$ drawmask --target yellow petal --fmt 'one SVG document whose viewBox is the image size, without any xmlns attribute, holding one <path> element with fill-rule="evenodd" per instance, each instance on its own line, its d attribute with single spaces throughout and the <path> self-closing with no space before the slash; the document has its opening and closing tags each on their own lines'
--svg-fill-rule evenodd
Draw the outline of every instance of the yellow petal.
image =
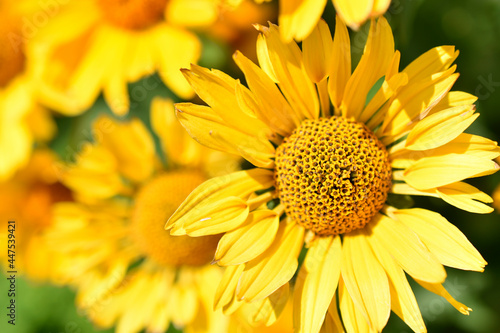
<svg viewBox="0 0 500 333">
<path fill-rule="evenodd" d="M 385 112 L 377 112 L 400 88 L 408 83 L 407 75 L 404 73 L 397 73 L 388 81 L 384 81 L 381 88 L 377 92 L 367 105 L 359 118 L 359 122 L 366 123 L 369 128 L 373 129 L 377 127 L 383 120 L 385 116 Z"/>
<path fill-rule="evenodd" d="M 197 313 L 199 303 L 197 293 L 195 289 L 191 287 L 179 285 L 178 284 L 173 287 L 171 294 L 169 296 L 169 302 L 172 306 L 169 312 L 172 317 L 172 322 L 176 325 L 183 326 L 191 322 L 194 318 Z"/>
<path fill-rule="evenodd" d="M 323 117 L 330 117 L 332 114 L 330 110 L 330 101 L 328 89 L 328 79 L 325 77 L 323 80 L 316 84 L 318 92 L 320 103 L 320 115 Z"/>
<path fill-rule="evenodd" d="M 154 34 L 145 33 L 141 34 L 129 36 L 131 47 L 129 48 L 130 56 L 127 63 L 127 76 L 130 81 L 133 82 L 137 81 L 142 78 L 153 74 L 156 70 L 155 56 L 151 51 L 151 45 L 155 45 Z M 160 83 L 157 78 L 153 79 L 152 77 L 143 81 L 143 87 L 147 90 L 151 90 L 157 87 Z"/>
<path fill-rule="evenodd" d="M 382 15 L 386 12 L 390 5 L 391 1 L 389 0 L 374 0 L 373 2 L 373 6 L 371 14 L 372 17 L 376 17 L 377 16 Z"/>
<path fill-rule="evenodd" d="M 443 146 L 433 149 L 422 151 L 412 151 L 403 148 L 405 143 L 405 140 L 399 143 L 389 149 L 390 157 L 394 168 L 407 168 L 414 164 L 418 160 L 425 157 L 441 156 L 456 153 L 467 155 L 471 158 L 475 158 L 494 159 L 500 155 L 500 149 L 494 141 L 484 138 L 480 136 L 463 133 L 456 138 Z"/>
<path fill-rule="evenodd" d="M 302 48 L 304 59 L 304 64 L 306 71 L 313 82 L 318 83 L 324 79 L 331 71 L 331 62 L 333 51 L 333 45 L 331 33 L 325 21 L 321 19 L 312 32 L 302 43 Z"/>
<path fill-rule="evenodd" d="M 457 182 L 449 185 L 437 188 L 436 192 L 444 201 L 461 209 L 474 213 L 491 213 L 494 209 L 491 207 L 482 203 L 492 203 L 493 199 L 488 195 L 469 184 L 461 182 Z"/>
<path fill-rule="evenodd" d="M 366 226 L 372 233 L 368 239 L 374 248 L 379 245 L 385 249 L 409 275 L 424 281 L 428 281 L 434 283 L 440 283 L 444 281 L 446 277 L 446 273 L 443 266 L 441 265 L 432 253 L 431 254 L 414 232 L 407 227 L 403 223 L 394 220 L 378 213 L 375 219 Z"/>
<path fill-rule="evenodd" d="M 249 261 L 257 257 L 269 247 L 273 241 L 279 226 L 279 216 L 276 212 L 269 210 L 259 210 L 250 213 L 245 223 L 238 228 L 225 234 L 219 241 L 214 261 L 223 266 L 236 265 Z"/>
<path fill-rule="evenodd" d="M 391 192 L 397 194 L 416 195 L 438 197 L 440 196 L 434 191 L 430 190 L 426 191 L 421 191 L 417 190 L 409 185 L 405 183 L 393 183 L 392 185 Z"/>
<path fill-rule="evenodd" d="M 354 303 L 348 291 L 342 278 L 340 278 L 339 283 L 339 304 L 341 315 L 344 325 L 346 332 L 351 333 L 371 333 L 376 331 L 369 326 L 368 321 L 366 314 L 362 313 L 358 307 Z"/>
<path fill-rule="evenodd" d="M 169 280 L 165 281 L 165 280 L 170 278 L 171 274 L 166 274 L 161 271 L 154 273 L 149 273 L 149 276 L 146 275 L 145 283 L 140 293 L 140 294 L 145 295 L 143 299 L 145 303 L 141 305 L 138 304 L 138 309 L 133 310 L 131 306 L 126 310 L 131 312 L 131 316 L 140 316 L 143 318 L 142 327 L 146 326 L 150 322 L 153 320 L 152 315 L 155 307 L 158 303 L 163 301 L 167 293 L 170 293 L 171 288 Z M 148 294 L 148 290 L 154 289 L 156 292 L 146 296 Z"/>
<path fill-rule="evenodd" d="M 132 330 L 140 330 L 143 326 L 150 318 L 150 311 L 152 311 L 152 302 L 148 298 L 149 303 L 144 306 L 140 307 L 133 301 L 140 299 L 141 295 L 146 295 L 148 289 L 153 283 L 151 276 L 142 273 L 140 276 L 136 276 L 136 279 L 133 284 L 124 294 L 123 301 L 133 304 L 127 308 L 122 310 L 123 311 L 119 316 L 116 331 L 122 333 Z"/>
<path fill-rule="evenodd" d="M 261 301 L 257 301 L 250 303 L 246 303 L 246 307 L 251 307 L 251 315 L 250 322 L 255 325 L 262 324 L 266 326 L 272 325 L 278 318 L 281 314 L 287 304 L 289 296 L 290 290 L 289 283 L 286 283 L 268 297 Z"/>
<path fill-rule="evenodd" d="M 385 75 L 385 79 L 386 81 L 390 80 L 393 76 L 399 73 L 399 67 L 401 55 L 399 51 L 397 49 L 394 53 L 393 57 Z M 405 72 L 406 76 L 408 75 Z"/>
<path fill-rule="evenodd" d="M 235 265 L 226 267 L 221 280 L 217 288 L 214 299 L 214 310 L 217 310 L 225 306 L 230 303 L 233 298 L 238 282 L 245 266 L 246 265 Z"/>
<path fill-rule="evenodd" d="M 394 53 L 394 41 L 391 29 L 385 17 L 380 17 L 377 22 L 372 20 L 368 38 L 363 55 L 354 72 L 347 83 L 344 97 L 341 108 L 343 116 L 357 118 L 361 113 L 365 105 L 366 98 L 368 93 L 373 86 L 386 72 L 391 63 Z"/>
<path fill-rule="evenodd" d="M 175 121 L 175 118 L 172 119 L 172 117 L 175 113 L 174 105 L 171 99 L 164 99 L 160 97 L 156 97 L 151 103 L 151 124 L 154 131 L 160 138 L 160 139 L 168 137 L 169 125 Z"/>
<path fill-rule="evenodd" d="M 148 326 L 153 320 L 157 319 L 153 317 L 155 308 L 157 308 L 158 303 L 163 303 L 166 295 L 170 293 L 171 289 L 170 281 L 169 280 L 172 275 L 171 272 L 166 273 L 162 270 L 158 270 L 160 271 L 154 273 L 150 273 L 149 282 L 146 283 L 142 292 L 144 296 L 143 300 L 145 303 L 138 306 L 140 310 L 136 311 L 132 310 L 137 317 L 137 313 L 142 313 L 145 319 L 143 323 L 142 322 L 143 327 Z M 148 295 L 148 290 L 155 290 L 155 293 L 150 293 Z"/>
<path fill-rule="evenodd" d="M 340 236 L 334 237 L 323 237 L 318 239 L 309 249 L 297 279 L 294 291 L 294 326 L 296 332 L 318 333 L 321 327 L 328 309 L 331 302 L 337 302 L 333 299 L 340 274 L 341 246 Z"/>
<path fill-rule="evenodd" d="M 480 136 L 464 133 L 444 146 L 430 151 L 433 156 L 443 155 L 456 152 L 465 154 L 471 157 L 480 157 L 490 159 L 494 159 L 499 156 L 500 150 L 496 142 Z"/>
<path fill-rule="evenodd" d="M 479 114 L 474 114 L 474 105 L 467 105 L 465 106 L 459 106 L 434 113 L 419 121 L 416 125 L 410 132 L 406 140 L 406 148 L 412 150 L 423 150 L 432 149 L 444 145 L 457 137 L 476 120 Z"/>
<path fill-rule="evenodd" d="M 108 198 L 121 193 L 125 188 L 121 178 L 118 172 L 117 160 L 109 150 L 99 145 L 95 146 L 87 143 L 83 148 L 76 160 L 76 164 L 68 169 L 63 175 L 63 183 L 74 191 L 87 197 L 100 198 Z"/>
<path fill-rule="evenodd" d="M 201 44 L 196 35 L 189 31 L 170 26 L 164 23 L 157 26 L 151 39 L 155 42 L 149 47 L 156 46 L 155 61 L 159 67 L 159 75 L 168 87 L 178 96 L 183 99 L 190 99 L 194 94 L 193 90 L 183 76 L 179 69 L 188 67 L 192 63 L 196 63 L 201 55 Z M 174 48 L 177 52 L 171 52 Z"/>
<path fill-rule="evenodd" d="M 17 121 L 25 122 L 34 139 L 38 142 L 47 142 L 51 140 L 55 135 L 57 131 L 57 127 L 54 121 L 53 117 L 52 112 L 43 107 L 39 105 L 33 105 L 33 106 L 25 119 L 23 116 L 19 117 Z M 10 128 L 9 132 L 14 129 L 17 125 L 13 126 L 13 123 L 9 121 L 6 126 Z M 9 113 L 16 112 L 9 108 Z M 8 137 L 10 133 L 6 135 Z"/>
<path fill-rule="evenodd" d="M 309 78 L 305 70 L 300 49 L 295 42 L 286 43 L 281 38 L 278 29 L 274 24 L 268 28 L 260 27 L 260 31 L 263 33 L 267 46 L 269 54 L 269 58 L 272 64 L 279 86 L 281 90 L 293 109 L 304 118 L 315 119 L 319 116 L 319 102 L 314 83 Z"/>
<path fill-rule="evenodd" d="M 425 118 L 430 111 L 446 94 L 451 88 L 457 79 L 459 74 L 452 74 L 456 67 L 454 66 L 448 71 L 434 75 L 430 80 L 425 80 L 418 84 L 412 84 L 410 80 L 407 86 L 401 89 L 394 102 L 392 102 L 387 111 L 387 115 L 384 121 L 381 131 L 384 135 L 391 137 L 396 137 L 400 134 L 404 133 L 421 120 Z M 395 139 L 382 141 L 386 144 L 393 142 Z"/>
<path fill-rule="evenodd" d="M 135 46 L 130 43 L 134 40 L 127 37 L 128 36 L 117 30 L 110 30 L 110 34 L 109 38 L 112 38 L 114 51 L 116 55 L 119 55 L 106 67 L 103 82 L 103 92 L 105 100 L 113 112 L 117 115 L 122 116 L 128 113 L 130 102 L 127 84 L 128 78 L 124 69 L 129 67 L 128 54 L 132 53 Z"/>
<path fill-rule="evenodd" d="M 255 110 L 257 117 L 267 124 L 272 130 L 283 136 L 288 136 L 299 122 L 299 116 L 294 113 L 290 106 L 277 87 L 265 73 L 257 66 L 237 50 L 233 56 L 233 58 L 244 74 L 249 87 L 253 93 L 258 107 Z"/>
<path fill-rule="evenodd" d="M 51 17 L 50 24 L 45 24 L 43 29 L 39 29 L 36 34 L 36 39 L 46 44 L 49 40 L 57 44 L 61 44 L 74 39 L 78 38 L 81 34 L 95 26 L 97 21 L 101 20 L 101 12 L 96 9 L 96 4 L 91 2 L 75 2 L 59 8 L 64 11 L 64 15 L 54 15 Z M 61 27 L 72 27 L 65 29 L 61 29 Z M 38 10 L 43 9 L 39 5 Z M 50 10 L 48 6 L 46 10 Z M 86 13 L 86 15 L 82 15 L 82 13 Z"/>
<path fill-rule="evenodd" d="M 450 91 L 433 109 L 432 111 L 435 112 L 453 107 L 464 105 L 470 105 L 476 102 L 477 97 L 465 92 L 457 91 Z"/>
<path fill-rule="evenodd" d="M 94 33 L 92 37 L 92 41 L 91 45 L 74 70 L 73 75 L 69 78 L 67 92 L 73 99 L 77 101 L 78 109 L 83 110 L 90 108 L 99 94 L 103 80 L 108 72 L 101 68 L 112 67 L 117 56 L 103 51 L 109 44 L 109 40 L 113 40 L 115 29 L 107 26 L 100 26 Z"/>
<path fill-rule="evenodd" d="M 215 312 L 212 308 L 214 301 L 214 296 L 217 289 L 217 284 L 213 281 L 221 281 L 223 273 L 218 266 L 205 266 L 200 268 L 195 268 L 194 278 L 200 304 L 200 310 L 190 326 L 194 332 L 221 332 L 227 327 L 227 323 L 224 319 L 223 311 L 219 310 Z"/>
<path fill-rule="evenodd" d="M 424 80 L 436 73 L 447 70 L 457 57 L 459 52 L 455 50 L 455 46 L 439 46 L 429 50 L 410 63 L 403 71 L 407 74 L 410 81 L 417 82 Z"/>
<path fill-rule="evenodd" d="M 197 207 L 198 214 L 191 214 L 188 218 L 180 219 L 178 224 L 171 229 L 171 234 L 176 236 L 187 235 L 194 237 L 206 235 L 214 235 L 230 231 L 238 227 L 245 222 L 249 212 L 249 208 L 247 202 L 237 197 L 231 196 L 216 202 L 208 202 L 205 204 L 199 204 Z"/>
<path fill-rule="evenodd" d="M 127 114 L 129 110 L 130 106 L 129 94 L 127 86 L 126 81 L 122 76 L 114 74 L 116 75 L 109 78 L 105 84 L 103 88 L 103 92 L 104 98 L 106 102 L 115 115 L 122 116 Z"/>
<path fill-rule="evenodd" d="M 153 137 L 142 122 L 138 119 L 133 119 L 129 122 L 125 123 L 119 123 L 106 116 L 101 116 L 93 123 L 93 132 L 95 139 L 111 152 L 116 157 L 118 169 L 125 177 L 134 182 L 142 182 L 149 178 L 153 172 L 156 160 L 156 155 Z"/>
<path fill-rule="evenodd" d="M 184 201 L 170 218 L 164 228 L 169 229 L 176 225 L 181 225 L 190 219 L 195 220 L 199 219 L 204 214 L 196 207 L 200 204 L 216 203 L 228 197 L 233 196 L 246 199 L 254 192 L 258 190 L 266 189 L 274 184 L 273 173 L 272 171 L 260 169 L 250 169 L 252 170 L 241 171 L 218 177 L 213 178 L 205 182 L 196 188 Z"/>
<path fill-rule="evenodd" d="M 391 304 L 392 309 L 400 318 L 406 322 L 408 326 L 416 332 L 426 332 L 426 330 L 424 322 L 414 294 L 407 280 L 404 272 L 401 268 L 386 250 L 382 247 L 380 243 L 375 242 L 371 242 L 372 249 L 380 263 L 383 267 L 388 277 L 390 286 Z"/>
<path fill-rule="evenodd" d="M 279 24 L 282 38 L 287 42 L 290 42 L 294 39 L 300 41 L 309 35 L 320 18 L 326 4 L 327 0 L 280 0 L 279 5 L 280 9 L 279 18 Z"/>
<path fill-rule="evenodd" d="M 243 132 L 230 126 L 209 107 L 187 103 L 179 103 L 175 105 L 177 118 L 191 136 L 200 143 L 212 149 L 223 151 L 231 154 L 240 155 L 256 166 L 267 168 L 272 168 L 275 162 L 271 159 L 274 155 L 275 150 L 273 146 L 267 139 L 264 132 L 264 137 L 257 135 L 262 134 L 258 132 L 253 135 Z"/>
<path fill-rule="evenodd" d="M 166 15 L 166 20 L 173 25 L 191 27 L 202 27 L 213 23 L 217 20 L 218 14 L 217 2 L 212 0 L 170 0 L 165 11 Z"/>
<path fill-rule="evenodd" d="M 469 315 L 469 312 L 473 310 L 472 309 L 461 303 L 455 300 L 443 286 L 442 284 L 433 284 L 425 282 L 418 280 L 414 280 L 417 282 L 423 287 L 432 292 L 438 295 L 443 297 L 454 307 L 460 312 L 465 315 Z"/>
<path fill-rule="evenodd" d="M 477 177 L 491 174 L 497 171 L 500 167 L 495 162 L 485 158 L 473 157 L 463 154 L 449 154 L 440 156 L 424 158 L 417 161 L 404 172 L 404 180 L 410 185 L 420 190 L 424 190 L 439 187 L 463 180 L 467 178 Z"/>
<path fill-rule="evenodd" d="M 354 302 L 358 308 L 364 308 L 367 314 L 372 327 L 378 331 L 382 331 L 388 320 L 391 307 L 389 285 L 386 273 L 374 255 L 366 239 L 367 234 L 355 231 L 345 235 L 343 241 L 342 272 L 342 278 Z"/>
<path fill-rule="evenodd" d="M 233 314 L 243 306 L 245 305 L 245 302 L 237 299 L 236 293 L 233 293 L 231 298 L 230 302 L 223 307 L 222 310 L 224 314 L 224 315 L 228 316 Z"/>
<path fill-rule="evenodd" d="M 416 233 L 429 250 L 442 264 L 447 266 L 465 270 L 482 271 L 487 263 L 459 229 L 450 223 L 438 213 L 422 209 L 402 209 L 394 212 L 394 216 Z"/>
<path fill-rule="evenodd" d="M 280 227 L 273 243 L 267 250 L 258 257 L 247 264 L 241 278 L 240 283 L 237 288 L 237 298 L 248 302 L 265 298 L 291 279 L 295 272 L 298 266 L 298 256 L 303 245 L 304 229 L 292 222 L 281 222 Z"/>
<path fill-rule="evenodd" d="M 332 332 L 343 333 L 345 332 L 339 314 L 336 297 L 335 298 L 335 294 L 329 306 L 326 318 L 320 332 L 323 333 L 328 333 Z M 336 289 L 339 290 L 339 288 Z"/>
<path fill-rule="evenodd" d="M 159 138 L 166 156 L 168 156 L 168 161 L 176 164 L 193 166 L 198 164 L 200 158 L 202 146 L 201 146 L 187 134 L 186 130 L 182 126 L 176 118 L 174 106 L 171 100 L 155 97 L 151 103 L 151 124 L 154 131 Z"/>
<path fill-rule="evenodd" d="M 336 11 L 343 21 L 350 27 L 355 30 L 359 29 L 359 28 L 369 17 L 372 11 L 374 0 L 333 0 Z M 383 3 L 376 8 L 381 9 Z"/>
<path fill-rule="evenodd" d="M 347 29 L 344 23 L 340 18 L 336 17 L 335 35 L 334 38 L 333 43 L 331 72 L 329 76 L 328 88 L 331 101 L 336 111 L 336 115 L 340 115 L 340 111 L 339 109 L 343 98 L 346 85 L 351 75 L 351 62 L 350 41 Z"/>
<path fill-rule="evenodd" d="M 192 64 L 190 70 L 182 69 L 182 72 L 199 97 L 207 103 L 212 109 L 214 113 L 222 119 L 226 125 L 248 135 L 265 137 L 269 134 L 269 130 L 265 124 L 254 116 L 248 114 L 244 112 L 240 108 L 235 94 L 237 81 L 220 71 L 216 70 L 211 70 Z"/>
<path fill-rule="evenodd" d="M 270 59 L 266 41 L 265 38 L 262 34 L 259 34 L 257 39 L 256 48 L 259 66 L 264 72 L 274 83 L 279 83 L 275 73 Z"/>
<path fill-rule="evenodd" d="M 407 74 L 409 85 L 403 88 L 389 105 L 384 106 L 384 110 L 388 113 L 388 119 L 385 119 L 384 128 L 392 121 L 394 117 L 404 109 L 406 105 L 414 100 L 420 102 L 418 110 L 408 110 L 413 114 L 422 112 L 425 110 L 427 111 L 419 117 L 423 119 L 430 109 L 438 103 L 446 96 L 448 95 L 448 91 L 444 91 L 444 93 L 434 91 L 433 87 L 451 76 L 456 71 L 456 65 L 450 68 L 446 67 L 446 70 L 439 72 L 434 72 L 428 73 L 425 77 L 415 80 L 414 76 L 420 73 L 412 73 L 412 71 L 403 70 L 402 73 Z M 433 101 L 433 96 L 439 97 L 437 101 Z M 426 101 L 422 105 L 421 101 Z M 432 107 L 427 107 L 428 104 Z M 413 115 L 410 119 L 413 119 Z"/>
</svg>

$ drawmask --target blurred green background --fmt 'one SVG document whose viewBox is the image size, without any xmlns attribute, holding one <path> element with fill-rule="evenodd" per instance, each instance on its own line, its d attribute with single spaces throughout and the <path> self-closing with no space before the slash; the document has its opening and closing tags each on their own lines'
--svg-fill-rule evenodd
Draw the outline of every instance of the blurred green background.
<svg viewBox="0 0 500 333">
<path fill-rule="evenodd" d="M 401 69 L 418 56 L 432 47 L 440 45 L 454 45 L 461 52 L 456 62 L 460 76 L 453 90 L 462 90 L 478 96 L 477 109 L 482 116 L 466 131 L 500 141 L 500 61 L 500 0 L 443 0 L 439 1 L 423 0 L 395 0 L 386 15 L 393 28 L 397 47 L 402 53 Z M 440 200 L 429 198 L 415 198 L 415 205 L 439 212 L 460 228 L 489 263 L 484 273 L 469 272 L 447 269 L 449 276 L 445 285 L 455 298 L 473 309 L 471 316 L 463 316 L 443 299 L 413 283 L 413 287 L 429 332 L 474 332 L 481 333 L 500 332 L 500 289 L 497 284 L 500 280 L 500 258 L 498 248 L 500 232 L 500 220 L 498 212 L 485 215 L 467 213 L 444 203 Z M 74 293 L 68 288 L 58 288 L 21 279 L 17 279 L 17 315 L 15 329 L 7 323 L 8 281 L 3 277 L 0 281 L 0 302 L 2 310 L 0 332 L 45 333 L 83 333 L 96 331 L 90 322 L 78 313 L 74 306 Z M 64 159 L 69 160 L 82 141 L 89 139 L 89 125 L 100 112 L 110 112 L 101 98 L 90 111 L 78 117 L 57 119 L 60 135 L 51 145 Z M 230 59 L 233 50 L 203 35 L 204 51 L 201 62 L 204 66 L 221 69 L 236 77 L 242 77 Z M 175 98 L 162 84 L 142 95 L 141 82 L 130 85 L 132 104 L 130 116 L 138 116 L 147 122 L 150 99 L 157 95 Z M 500 173 L 486 178 L 474 179 L 469 182 L 490 194 L 500 182 Z M 396 315 L 392 315 L 385 332 L 412 332 Z M 333 24 L 334 10 L 329 0 L 324 16 L 329 23 Z M 351 34 L 352 41 L 362 41 L 367 34 L 362 30 Z M 354 48 L 354 59 L 358 59 L 362 48 Z M 154 76 L 144 80 L 160 81 Z M 177 332 L 173 327 L 169 332 Z"/>
</svg>

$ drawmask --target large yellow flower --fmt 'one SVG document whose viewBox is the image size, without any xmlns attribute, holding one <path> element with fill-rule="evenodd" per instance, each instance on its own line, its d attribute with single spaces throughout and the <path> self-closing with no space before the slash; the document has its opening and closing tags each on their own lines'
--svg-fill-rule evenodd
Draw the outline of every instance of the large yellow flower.
<svg viewBox="0 0 500 333">
<path fill-rule="evenodd" d="M 48 111 L 40 106 L 37 102 L 35 86 L 27 69 L 25 50 L 26 45 L 21 37 L 22 23 L 22 16 L 27 13 L 18 9 L 14 4 L 2 4 L 0 6 L 0 182 L 6 180 L 14 175 L 16 171 L 28 164 L 34 143 L 48 140 L 55 134 L 55 127 Z M 23 1 L 15 4 L 19 6 L 27 3 L 27 1 Z"/>
<path fill-rule="evenodd" d="M 40 94 L 46 104 L 57 110 L 69 115 L 79 114 L 91 106 L 102 90 L 105 99 L 112 110 L 119 115 L 127 113 L 130 105 L 127 84 L 146 76 L 157 72 L 168 87 L 181 98 L 190 98 L 194 94 L 179 72 L 179 68 L 196 62 L 200 56 L 201 45 L 195 34 L 185 28 L 209 25 L 217 19 L 219 8 L 224 5 L 222 0 L 130 0 L 126 1 L 110 0 L 74 0 L 65 5 L 60 5 L 48 24 L 37 29 L 30 52 L 36 60 L 34 69 L 39 78 Z"/>
<path fill-rule="evenodd" d="M 293 39 L 302 40 L 310 34 L 320 19 L 328 0 L 280 0 L 279 19 L 280 30 L 283 39 L 288 42 Z M 372 17 L 376 17 L 384 14 L 389 7 L 391 0 L 385 0 L 374 1 L 370 0 L 332 0 L 337 13 L 344 22 L 350 27 L 357 30 L 365 21 Z"/>
<path fill-rule="evenodd" d="M 118 122 L 106 116 L 99 117 L 93 125 L 94 142 L 85 145 L 73 164 L 64 172 L 63 181 L 74 193 L 76 201 L 55 204 L 53 226 L 46 233 L 46 243 L 57 252 L 58 265 L 55 269 L 61 281 L 77 287 L 77 305 L 100 327 L 117 326 L 117 332 L 137 332 L 145 329 L 156 332 L 164 332 L 170 323 L 187 328 L 185 332 L 223 332 L 228 322 L 221 313 L 212 311 L 213 298 L 222 274 L 219 267 L 210 264 L 220 235 L 197 238 L 170 236 L 163 228 L 164 223 L 190 191 L 211 175 L 230 172 L 238 168 L 239 157 L 229 157 L 225 154 L 211 151 L 193 141 L 184 131 L 175 118 L 172 102 L 159 99 L 154 101 L 152 112 L 152 124 L 168 157 L 168 168 L 164 167 L 156 153 L 153 137 L 142 122 L 137 119 L 126 122 Z"/>
<path fill-rule="evenodd" d="M 492 160 L 500 154 L 496 142 L 463 132 L 477 117 L 473 103 L 477 98 L 464 92 L 449 91 L 458 76 L 452 63 L 459 53 L 451 46 L 434 47 L 399 72 L 400 53 L 395 51 L 391 28 L 383 17 L 372 21 L 368 39 L 361 60 L 351 74 L 350 43 L 346 26 L 338 19 L 333 41 L 326 23 L 321 21 L 310 36 L 302 43 L 302 52 L 295 42 L 284 43 L 276 26 L 260 27 L 261 37 L 258 46 L 260 68 L 237 51 L 233 57 L 245 76 L 249 89 L 222 72 L 195 66 L 182 71 L 197 93 L 210 106 L 176 103 L 177 117 L 193 138 L 211 148 L 239 154 L 257 167 L 209 180 L 193 191 L 165 225 L 172 235 L 204 236 L 223 233 L 213 260 L 227 269 L 216 293 L 216 306 L 230 312 L 240 304 L 268 298 L 279 299 L 281 291 L 297 272 L 294 289 L 294 327 L 297 332 L 318 332 L 321 327 L 343 327 L 349 332 L 382 331 L 392 310 L 418 333 L 426 330 L 413 293 L 406 279 L 405 272 L 424 287 L 444 297 L 462 313 L 467 314 L 470 309 L 454 300 L 442 286 L 447 274 L 443 266 L 482 272 L 486 262 L 461 232 L 438 213 L 419 208 L 401 209 L 391 206 L 391 197 L 402 194 L 434 196 L 469 212 L 488 213 L 493 209 L 482 202 L 490 202 L 492 198 L 462 180 L 494 173 L 500 167 Z M 304 245 L 308 252 L 300 269 L 298 257 Z"/>
</svg>

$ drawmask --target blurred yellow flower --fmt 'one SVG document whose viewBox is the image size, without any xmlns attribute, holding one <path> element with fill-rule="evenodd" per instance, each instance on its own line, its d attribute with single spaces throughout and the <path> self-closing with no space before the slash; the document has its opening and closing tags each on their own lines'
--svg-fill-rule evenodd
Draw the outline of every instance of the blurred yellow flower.
<svg viewBox="0 0 500 333">
<path fill-rule="evenodd" d="M 18 169 L 27 165 L 35 142 L 41 142 L 49 140 L 55 134 L 55 127 L 48 111 L 41 107 L 37 102 L 35 86 L 27 69 L 24 43 L 21 39 L 21 13 L 16 9 L 4 4 L 0 6 L 0 142 L 0 182 L 9 179 Z"/>
<path fill-rule="evenodd" d="M 154 139 L 143 123 L 137 119 L 121 122 L 102 115 L 93 124 L 94 143 L 88 143 L 64 173 L 62 180 L 74 193 L 76 201 L 56 204 L 54 208 L 54 224 L 45 236 L 46 244 L 58 253 L 59 265 L 56 270 L 61 280 L 77 287 L 77 304 L 99 328 L 117 325 L 117 332 L 138 332 L 143 329 L 156 332 L 164 332 L 171 323 L 190 332 L 224 332 L 228 323 L 221 312 L 212 312 L 214 290 L 222 274 L 217 266 L 211 265 L 219 235 L 195 238 L 170 236 L 163 228 L 165 222 L 190 191 L 211 175 L 230 172 L 238 169 L 240 159 L 219 152 L 215 154 L 191 139 L 176 121 L 172 102 L 156 98 L 152 106 L 151 121 L 168 159 L 168 168 L 164 167 L 156 153 Z"/>
<path fill-rule="evenodd" d="M 39 80 L 39 90 L 44 102 L 49 106 L 67 115 L 76 115 L 90 107 L 101 92 L 113 112 L 118 115 L 127 114 L 130 104 L 127 84 L 158 71 L 165 84 L 177 95 L 186 99 L 194 96 L 192 91 L 179 72 L 179 68 L 197 62 L 201 51 L 201 45 L 195 34 L 187 30 L 186 27 L 199 27 L 211 24 L 217 19 L 218 12 L 224 1 L 220 0 L 131 0 L 127 1 L 109 0 L 72 0 L 66 5 L 61 5 L 56 14 L 47 23 L 36 31 L 29 52 L 36 61 L 33 66 Z"/>
<path fill-rule="evenodd" d="M 307 37 L 313 30 L 320 18 L 328 0 L 280 0 L 280 5 L 279 24 L 282 37 L 287 43 L 293 39 L 300 41 Z M 379 16 L 384 14 L 390 5 L 390 0 L 371 1 L 365 0 L 332 0 L 337 13 L 344 22 L 351 28 L 356 30 L 366 21 L 370 18 Z"/>
<path fill-rule="evenodd" d="M 50 150 L 35 150 L 27 165 L 16 172 L 14 176 L 7 181 L 0 182 L 0 217 L 2 225 L 0 232 L 1 246 L 7 250 L 8 229 L 7 225 L 8 221 L 15 221 L 14 239 L 15 243 L 15 259 L 14 263 L 15 269 L 5 269 L 9 270 L 16 270 L 32 279 L 39 280 L 55 280 L 53 268 L 55 264 L 53 255 L 46 247 L 42 246 L 42 233 L 51 226 L 51 208 L 55 202 L 71 200 L 71 192 L 58 181 L 58 170 L 55 166 L 58 161 L 55 155 Z M 8 250 L 1 252 L 2 265 L 8 265 Z"/>
<path fill-rule="evenodd" d="M 274 304 L 286 297 L 287 283 L 298 273 L 293 291 L 294 325 L 296 331 L 315 333 L 324 325 L 353 332 L 383 331 L 392 310 L 416 332 L 425 332 L 425 326 L 405 272 L 425 288 L 444 297 L 464 315 L 471 310 L 452 298 L 442 285 L 446 277 L 444 266 L 482 272 L 487 263 L 462 233 L 438 213 L 420 208 L 400 209 L 391 206 L 389 195 L 421 195 L 438 197 L 459 208 L 476 213 L 490 213 L 492 198 L 462 180 L 492 174 L 500 168 L 493 160 L 500 155 L 496 142 L 463 132 L 476 118 L 473 95 L 450 90 L 458 77 L 452 64 L 458 54 L 452 45 L 433 48 L 399 71 L 400 52 L 395 50 L 392 30 L 384 17 L 372 21 L 363 56 L 352 73 L 348 30 L 341 19 L 337 21 L 333 40 L 326 22 L 321 21 L 300 47 L 294 42 L 284 42 L 277 26 L 258 27 L 261 33 L 258 46 L 260 68 L 239 52 L 234 53 L 234 60 L 243 72 L 249 89 L 222 72 L 194 65 L 182 71 L 195 91 L 210 106 L 176 103 L 177 117 L 193 138 L 210 148 L 239 154 L 257 167 L 208 180 L 194 190 L 165 225 L 174 236 L 196 236 L 221 235 L 214 261 L 227 268 L 216 293 L 216 307 L 231 312 L 241 304 L 268 299 Z M 298 257 L 304 245 L 308 251 L 298 272 Z"/>
</svg>

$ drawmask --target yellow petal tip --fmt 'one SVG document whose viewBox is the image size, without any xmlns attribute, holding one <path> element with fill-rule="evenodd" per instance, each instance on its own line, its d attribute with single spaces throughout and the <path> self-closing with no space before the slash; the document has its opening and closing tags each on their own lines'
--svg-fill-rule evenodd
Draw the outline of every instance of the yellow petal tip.
<svg viewBox="0 0 500 333">
<path fill-rule="evenodd" d="M 253 27 L 258 31 L 264 34 L 267 34 L 269 30 L 269 28 L 260 24 L 253 24 Z"/>
<path fill-rule="evenodd" d="M 459 309 L 459 313 L 460 312 L 465 315 L 469 315 L 471 311 L 472 312 L 473 311 L 470 307 L 464 308 L 466 307 L 463 307 Z"/>
<path fill-rule="evenodd" d="M 186 235 L 186 230 L 182 229 L 173 229 L 170 231 L 170 235 L 175 236 L 182 236 Z"/>
</svg>

